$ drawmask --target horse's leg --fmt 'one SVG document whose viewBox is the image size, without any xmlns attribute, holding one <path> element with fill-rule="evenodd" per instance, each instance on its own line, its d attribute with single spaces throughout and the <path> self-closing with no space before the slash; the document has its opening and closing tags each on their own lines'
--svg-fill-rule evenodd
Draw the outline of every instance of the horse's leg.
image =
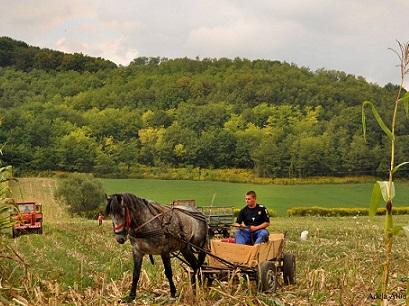
<svg viewBox="0 0 409 306">
<path fill-rule="evenodd" d="M 206 255 L 206 253 L 202 251 L 199 251 L 197 262 L 198 264 L 198 269 L 200 269 L 204 262 Z"/>
<path fill-rule="evenodd" d="M 194 255 L 192 250 L 190 246 L 186 245 L 186 247 L 182 248 L 181 251 L 182 254 L 188 262 L 193 270 L 193 276 L 192 274 L 191 281 L 192 285 L 195 284 L 196 280 L 196 274 L 198 270 L 198 263 L 196 258 Z"/>
<path fill-rule="evenodd" d="M 138 253 L 134 248 L 132 249 L 133 253 L 134 265 L 132 283 L 129 295 L 127 299 L 129 301 L 130 301 L 134 300 L 136 296 L 136 291 L 137 285 L 139 278 L 142 264 L 143 254 Z"/>
<path fill-rule="evenodd" d="M 173 277 L 172 273 L 171 262 L 169 253 L 165 254 L 162 254 L 161 256 L 164 266 L 165 270 L 165 274 L 169 282 L 171 296 L 173 299 L 176 295 L 176 288 L 173 281 Z"/>
</svg>

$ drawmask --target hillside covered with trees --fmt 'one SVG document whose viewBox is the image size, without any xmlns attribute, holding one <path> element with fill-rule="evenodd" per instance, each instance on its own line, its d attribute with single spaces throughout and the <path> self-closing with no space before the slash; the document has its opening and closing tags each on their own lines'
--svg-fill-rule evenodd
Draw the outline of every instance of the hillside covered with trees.
<svg viewBox="0 0 409 306">
<path fill-rule="evenodd" d="M 389 154 L 388 141 L 371 116 L 368 116 L 368 144 L 362 139 L 361 106 L 364 99 L 374 102 L 386 122 L 390 121 L 393 101 L 398 87 L 390 83 L 383 87 L 369 83 L 363 78 L 337 71 L 319 70 L 315 71 L 289 63 L 267 60 L 227 59 L 149 58 L 141 57 L 134 59 L 127 67 L 117 66 L 111 62 L 78 54 L 73 55 L 32 46 L 4 37 L 0 40 L 0 143 L 5 145 L 2 158 L 5 164 L 12 164 L 20 172 L 51 170 L 94 172 L 100 175 L 113 175 L 128 176 L 140 164 L 152 166 L 255 169 L 258 175 L 268 177 L 301 177 L 321 175 L 341 176 L 346 175 L 371 175 L 385 173 L 388 166 Z M 397 162 L 409 160 L 409 136 L 397 136 Z M 406 118 L 400 118 L 397 135 L 409 135 L 409 126 Z M 401 175 L 407 176 L 409 172 L 403 171 Z"/>
</svg>

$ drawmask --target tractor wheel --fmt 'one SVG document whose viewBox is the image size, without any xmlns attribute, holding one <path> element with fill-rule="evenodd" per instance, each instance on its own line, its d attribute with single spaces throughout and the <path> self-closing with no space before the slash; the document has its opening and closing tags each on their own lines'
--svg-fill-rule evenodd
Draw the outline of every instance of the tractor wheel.
<svg viewBox="0 0 409 306">
<path fill-rule="evenodd" d="M 257 285 L 259 291 L 266 292 L 270 292 L 274 293 L 276 289 L 277 283 L 277 269 L 273 262 L 269 261 L 265 261 L 260 264 L 258 269 L 257 278 Z"/>
<path fill-rule="evenodd" d="M 14 229 L 13 230 L 13 238 L 16 238 L 20 236 L 21 235 L 21 231 Z"/>
<path fill-rule="evenodd" d="M 295 256 L 292 254 L 284 254 L 283 261 L 283 273 L 284 283 L 287 285 L 296 283 L 296 263 Z"/>
</svg>

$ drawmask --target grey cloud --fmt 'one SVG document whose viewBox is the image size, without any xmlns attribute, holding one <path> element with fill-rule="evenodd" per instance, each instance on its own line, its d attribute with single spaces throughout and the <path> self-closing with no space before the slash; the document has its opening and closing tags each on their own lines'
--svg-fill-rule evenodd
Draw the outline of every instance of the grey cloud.
<svg viewBox="0 0 409 306">
<path fill-rule="evenodd" d="M 387 51 L 387 47 L 395 47 L 395 39 L 406 41 L 409 24 L 406 14 L 409 9 L 409 2 L 405 0 L 375 1 L 296 0 L 280 1 L 211 0 L 205 1 L 160 0 L 144 1 L 121 0 L 117 1 L 82 1 L 78 0 L 64 1 L 19 1 L 4 3 L 0 0 L 6 10 L 1 13 L 0 24 L 1 34 L 24 40 L 31 44 L 73 52 L 81 52 L 110 59 L 118 63 L 127 64 L 136 56 L 196 57 L 232 57 L 263 58 L 291 62 L 314 69 L 322 68 L 343 70 L 383 84 L 390 81 L 397 83 L 399 74 L 394 66 L 396 62 L 392 53 Z"/>
</svg>

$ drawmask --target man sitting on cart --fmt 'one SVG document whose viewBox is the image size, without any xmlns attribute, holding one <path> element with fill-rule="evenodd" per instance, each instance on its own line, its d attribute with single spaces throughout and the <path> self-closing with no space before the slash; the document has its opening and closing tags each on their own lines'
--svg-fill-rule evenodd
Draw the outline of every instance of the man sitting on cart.
<svg viewBox="0 0 409 306">
<path fill-rule="evenodd" d="M 246 193 L 245 200 L 247 205 L 243 208 L 240 211 L 234 226 L 238 227 L 238 230 L 236 231 L 235 238 L 237 244 L 259 244 L 268 241 L 269 233 L 267 227 L 270 225 L 268 212 L 266 208 L 261 204 L 257 204 L 256 199 L 256 193 L 253 191 L 249 191 Z"/>
</svg>

